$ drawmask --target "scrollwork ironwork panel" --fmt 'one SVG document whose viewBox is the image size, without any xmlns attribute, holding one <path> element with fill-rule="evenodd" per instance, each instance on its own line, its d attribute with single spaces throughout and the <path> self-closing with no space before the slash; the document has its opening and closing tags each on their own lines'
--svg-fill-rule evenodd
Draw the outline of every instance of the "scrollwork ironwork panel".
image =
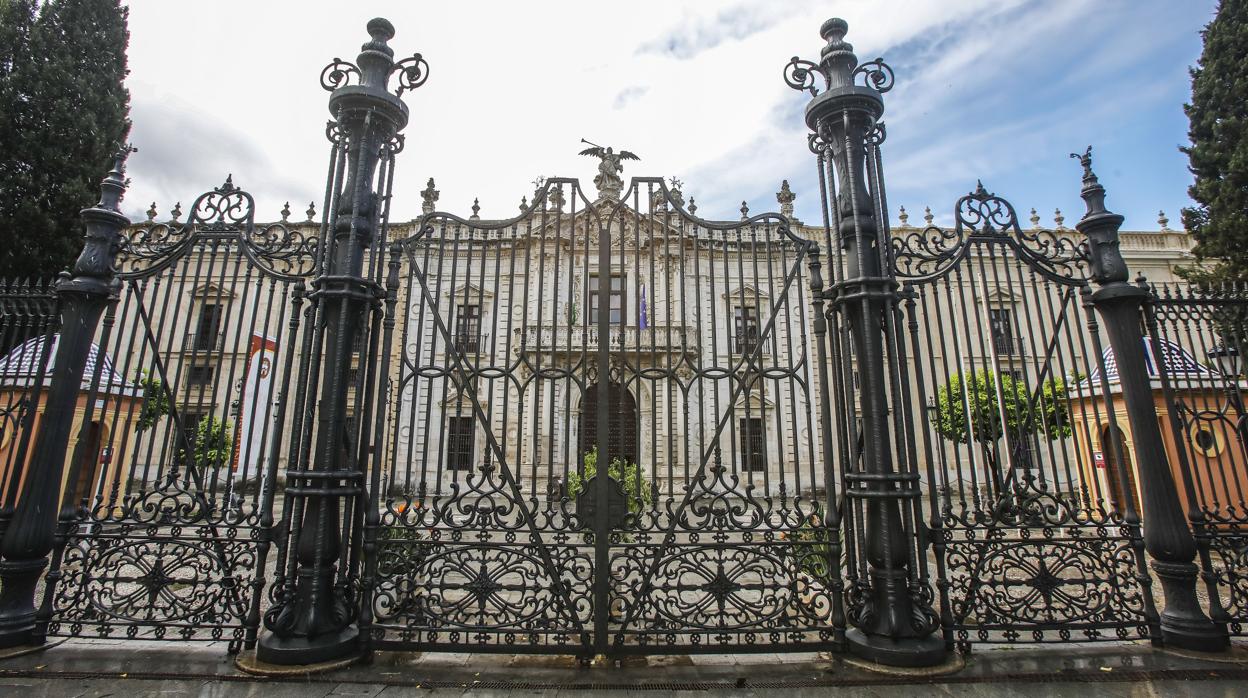
<svg viewBox="0 0 1248 698">
<path fill-rule="evenodd" d="M 125 232 L 117 262 L 120 291 L 105 314 L 92 349 L 79 402 L 85 414 L 76 423 L 62 499 L 62 516 L 41 620 L 51 635 L 184 640 L 227 640 L 234 649 L 255 642 L 265 587 L 273 575 L 267 550 L 281 514 L 273 515 L 273 493 L 282 485 L 277 476 L 303 414 L 287 400 L 305 314 L 305 284 L 317 270 L 318 236 L 314 224 L 255 224 L 252 197 L 227 178 L 225 184 L 195 199 L 186 222 L 150 220 Z"/>
<path fill-rule="evenodd" d="M 957 202 L 954 227 L 900 228 L 894 232 L 894 263 L 899 278 L 907 283 L 902 292 L 916 404 L 910 406 L 919 434 L 916 445 L 926 463 L 923 501 L 932 540 L 929 555 L 941 581 L 938 603 L 946 640 L 968 649 L 976 643 L 1154 638 L 1160 630 L 1145 561 L 1134 469 L 1115 407 L 1121 392 L 1112 358 L 1087 299 L 1090 290 L 1084 250 L 1069 230 L 1021 229 L 1011 204 L 980 186 Z M 854 592 L 862 584 L 861 563 L 849 564 L 851 615 L 866 594 Z"/>
<path fill-rule="evenodd" d="M 1197 543 L 1211 619 L 1226 623 L 1232 634 L 1248 634 L 1248 457 L 1248 411 L 1245 407 L 1248 388 L 1242 358 L 1248 350 L 1248 294 L 1242 286 L 1230 284 L 1163 284 L 1155 286 L 1144 314 L 1149 336 L 1143 349 L 1147 354 L 1159 413 L 1168 418 L 1168 429 L 1162 430 L 1182 500 Z"/>
</svg>

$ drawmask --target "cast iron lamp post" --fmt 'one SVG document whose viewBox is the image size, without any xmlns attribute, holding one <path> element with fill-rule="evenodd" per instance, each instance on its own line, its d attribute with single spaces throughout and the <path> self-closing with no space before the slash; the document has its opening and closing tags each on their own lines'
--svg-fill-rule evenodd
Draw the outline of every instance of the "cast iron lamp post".
<svg viewBox="0 0 1248 698">
<path fill-rule="evenodd" d="M 880 60 L 859 65 L 851 44 L 844 41 L 848 26 L 844 20 L 834 17 L 823 24 L 819 32 L 826 41 L 818 63 L 793 59 L 784 73 L 790 86 L 813 94 L 804 114 L 817 151 L 828 153 L 835 168 L 836 197 L 831 203 L 834 234 L 842 251 L 843 269 L 826 294 L 849 328 L 855 365 L 860 376 L 861 454 L 844 469 L 845 496 L 865 509 L 864 542 L 869 571 L 861 596 L 852 603 L 849 615 L 854 628 L 845 635 L 852 652 L 887 665 L 928 666 L 940 663 L 948 653 L 944 640 L 935 632 L 938 624 L 922 582 L 912 571 L 914 537 L 903 522 L 902 510 L 919 496 L 917 475 L 896 464 L 891 434 L 907 405 L 889 405 L 891 367 L 905 360 L 900 340 L 886 336 L 898 315 L 899 292 L 889 253 L 889 229 L 882 209 L 883 185 L 877 149 L 884 136 L 882 94 L 892 87 L 892 70 Z M 827 88 L 819 95 L 813 75 L 821 75 Z"/>
<path fill-rule="evenodd" d="M 396 63 L 388 43 L 395 31 L 389 21 L 377 17 L 366 25 L 371 39 L 363 45 L 355 65 L 335 59 L 322 74 L 322 86 L 332 91 L 328 108 L 334 118 L 326 132 L 334 144 L 326 210 L 330 217 L 322 229 L 321 276 L 314 283 L 319 340 L 313 342 L 313 351 L 324 351 L 319 379 L 316 438 L 310 464 L 298 453 L 292 453 L 286 492 L 294 504 L 288 515 L 292 532 L 286 544 L 293 548 L 297 566 L 294 579 L 284 580 L 265 619 L 267 632 L 258 641 L 257 660 L 277 664 L 312 664 L 351 656 L 358 651 L 357 600 L 353 587 L 354 570 L 340 570 L 338 566 L 358 563 L 357 555 L 345 555 L 342 526 L 356 518 L 343 515 L 344 508 L 359 500 L 364 477 L 356 436 L 348 417 L 351 360 L 357 337 L 367 329 L 362 322 L 385 295 L 384 289 L 363 266 L 367 250 L 378 258 L 384 242 L 384 214 L 393 172 L 393 155 L 400 149 L 399 133 L 408 123 L 408 110 L 399 95 L 424 83 L 428 68 L 419 54 Z M 393 74 L 399 73 L 399 90 L 389 93 L 388 84 Z"/>
</svg>

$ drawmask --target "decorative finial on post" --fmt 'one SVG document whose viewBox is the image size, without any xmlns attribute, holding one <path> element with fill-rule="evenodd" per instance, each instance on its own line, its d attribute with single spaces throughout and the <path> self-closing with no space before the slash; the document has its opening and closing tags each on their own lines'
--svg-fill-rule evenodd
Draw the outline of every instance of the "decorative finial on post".
<svg viewBox="0 0 1248 698">
<path fill-rule="evenodd" d="M 749 208 L 746 201 L 743 200 L 740 208 L 741 216 L 741 220 L 747 220 L 749 217 Z"/>
<path fill-rule="evenodd" d="M 691 215 L 696 215 L 698 207 L 694 198 L 690 196 L 688 210 Z"/>
<path fill-rule="evenodd" d="M 146 213 L 147 219 L 146 217 L 147 222 L 154 222 L 156 217 L 158 213 L 156 202 L 153 201 Z"/>
<path fill-rule="evenodd" d="M 1157 223 L 1158 222 L 1161 231 L 1166 232 L 1172 231 L 1168 226 L 1169 220 L 1164 211 L 1165 210 L 1159 210 Z"/>
<path fill-rule="evenodd" d="M 1119 229 L 1123 220 L 1122 216 L 1108 211 L 1105 206 L 1106 191 L 1092 170 L 1092 148 L 1090 144 L 1083 154 L 1071 153 L 1070 157 L 1079 161 L 1083 169 L 1081 195 L 1086 205 L 1086 213 L 1076 225 L 1076 229 L 1088 238 L 1091 279 L 1102 286 L 1128 282 L 1129 272 L 1119 248 Z M 1058 209 L 1057 226 L 1062 229 L 1063 220 Z"/>
<path fill-rule="evenodd" d="M 306 210 L 306 222 L 313 222 L 315 215 L 315 202 L 311 201 L 308 208 Z"/>
<path fill-rule="evenodd" d="M 1056 207 L 1054 215 L 1055 228 L 1058 230 L 1065 230 L 1064 222 L 1065 218 L 1060 209 Z"/>
<path fill-rule="evenodd" d="M 796 196 L 791 190 L 788 180 L 784 178 L 780 190 L 776 194 L 776 198 L 780 206 L 780 213 L 790 220 L 794 220 L 794 203 Z"/>
<path fill-rule="evenodd" d="M 441 193 L 435 187 L 435 181 L 433 177 L 429 177 L 426 188 L 420 192 L 422 200 L 422 214 L 426 215 L 432 213 L 435 209 L 436 203 L 439 199 Z"/>
<path fill-rule="evenodd" d="M 182 214 L 182 211 L 180 201 L 176 202 L 171 212 L 171 222 L 175 223 L 179 222 L 179 219 Z"/>
<path fill-rule="evenodd" d="M 908 220 L 909 216 L 903 204 L 899 209 L 898 218 L 900 227 L 909 227 Z"/>
<path fill-rule="evenodd" d="M 549 193 L 548 198 L 550 208 L 556 211 L 562 211 L 565 203 L 562 186 L 554 186 Z"/>
<path fill-rule="evenodd" d="M 125 163 L 130 153 L 137 152 L 138 149 L 126 143 L 114 156 L 112 168 L 102 181 L 100 186 L 101 194 L 95 208 L 119 212 L 119 205 L 124 196 L 125 190 L 128 182 L 125 178 Z"/>
<path fill-rule="evenodd" d="M 291 214 L 290 205 L 289 201 L 286 201 L 280 213 L 282 223 L 287 223 Z"/>
<path fill-rule="evenodd" d="M 674 176 L 669 179 L 669 198 L 678 206 L 684 206 L 683 182 Z"/>
<path fill-rule="evenodd" d="M 1030 221 L 1032 225 L 1032 229 L 1040 229 L 1040 218 L 1034 206 L 1030 211 Z"/>
<path fill-rule="evenodd" d="M 480 209 L 479 202 L 479 198 L 475 198 L 472 207 L 472 215 L 470 216 L 470 220 L 479 220 L 480 218 L 479 213 Z"/>
<path fill-rule="evenodd" d="M 930 206 L 925 206 L 924 212 L 924 219 L 926 227 L 931 227 L 933 224 L 934 216 L 931 211 Z"/>
<path fill-rule="evenodd" d="M 522 196 L 522 199 L 519 205 L 519 209 L 521 214 L 525 213 L 529 210 L 529 206 L 527 196 Z"/>
</svg>

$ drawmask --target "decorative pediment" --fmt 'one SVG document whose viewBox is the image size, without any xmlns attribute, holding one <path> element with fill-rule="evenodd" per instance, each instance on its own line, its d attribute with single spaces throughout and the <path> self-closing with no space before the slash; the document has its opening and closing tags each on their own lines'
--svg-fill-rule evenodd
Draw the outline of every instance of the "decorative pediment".
<svg viewBox="0 0 1248 698">
<path fill-rule="evenodd" d="M 770 301 L 770 296 L 767 291 L 752 284 L 743 284 L 729 290 L 722 294 L 722 298 L 738 304 L 744 304 L 748 305 L 759 304 Z"/>
<path fill-rule="evenodd" d="M 986 299 L 989 304 L 1000 305 L 1011 305 L 1019 302 L 1020 298 L 1015 294 L 1006 289 L 997 288 L 989 291 Z"/>
<path fill-rule="evenodd" d="M 210 300 L 215 299 L 232 299 L 236 296 L 232 291 L 223 288 L 215 284 L 208 283 L 196 287 L 192 292 L 193 297 L 206 299 Z"/>
<path fill-rule="evenodd" d="M 738 397 L 734 409 L 739 414 L 743 414 L 748 412 L 757 413 L 762 413 L 774 407 L 774 402 L 765 396 L 754 392 Z"/>
<path fill-rule="evenodd" d="M 470 282 L 462 284 L 452 291 L 445 294 L 446 297 L 456 301 L 462 301 L 469 302 L 492 299 L 493 295 L 491 291 L 482 288 Z"/>
</svg>

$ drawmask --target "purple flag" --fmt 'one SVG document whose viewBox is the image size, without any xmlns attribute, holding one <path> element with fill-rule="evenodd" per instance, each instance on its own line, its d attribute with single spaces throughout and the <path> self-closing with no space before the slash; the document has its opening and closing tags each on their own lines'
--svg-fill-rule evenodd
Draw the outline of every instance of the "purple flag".
<svg viewBox="0 0 1248 698">
<path fill-rule="evenodd" d="M 639 328 L 643 330 L 648 328 L 648 312 L 646 296 L 646 286 L 642 285 L 639 308 Z"/>
</svg>

